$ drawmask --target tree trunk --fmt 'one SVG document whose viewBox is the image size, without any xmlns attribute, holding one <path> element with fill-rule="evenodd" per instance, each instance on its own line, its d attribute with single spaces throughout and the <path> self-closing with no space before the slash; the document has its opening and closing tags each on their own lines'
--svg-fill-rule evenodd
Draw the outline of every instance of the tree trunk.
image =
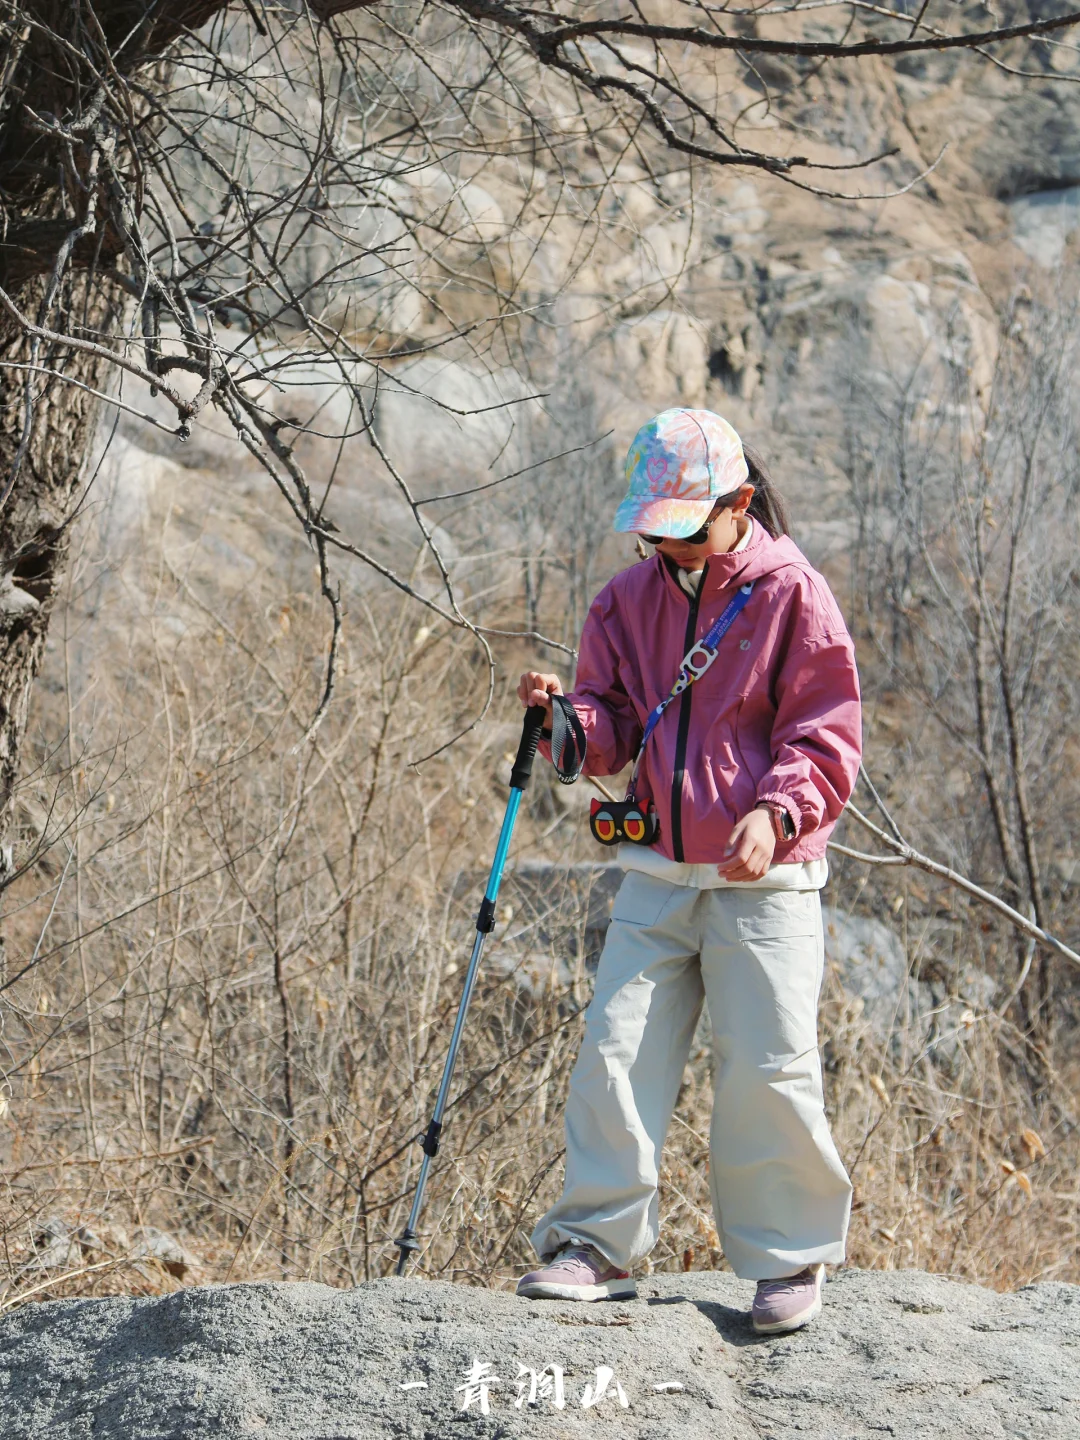
<svg viewBox="0 0 1080 1440">
<path fill-rule="evenodd" d="M 134 110 L 122 77 L 161 62 L 156 58 L 184 27 L 198 28 L 229 0 L 97 0 L 92 9 L 80 0 L 0 1 L 0 286 L 21 316 L 52 331 L 94 340 L 118 313 L 111 300 L 117 289 L 104 273 L 125 249 L 109 204 L 109 180 L 97 163 L 107 151 L 112 176 L 128 178 Z M 108 385 L 108 362 L 57 343 L 34 342 L 5 305 L 0 311 L 0 371 L 5 404 L 0 409 L 0 894 L 17 866 L 12 851 L 13 796 L 32 683 L 41 664 L 52 608 L 63 577 L 85 461 L 94 439 L 99 401 L 72 380 L 99 389 Z M 64 379 L 13 367 L 22 365 L 63 373 Z"/>
<path fill-rule="evenodd" d="M 7 487 L 20 447 L 25 450 L 0 524 L 0 888 L 10 879 L 13 869 L 12 841 L 13 797 L 32 684 L 41 664 L 52 609 L 64 573 L 85 459 L 92 444 L 99 404 L 87 391 L 62 380 L 32 377 L 33 405 L 28 443 L 24 444 L 25 372 L 4 368 L 5 405 L 0 412 L 0 491 Z M 97 388 L 102 379 L 102 362 L 93 357 L 41 351 L 36 362 Z M 30 343 L 19 327 L 5 318 L 0 325 L 0 363 L 30 363 Z M 35 313 L 44 286 L 33 281 L 13 298 L 23 313 Z M 77 302 L 84 287 L 76 283 L 71 299 Z"/>
</svg>

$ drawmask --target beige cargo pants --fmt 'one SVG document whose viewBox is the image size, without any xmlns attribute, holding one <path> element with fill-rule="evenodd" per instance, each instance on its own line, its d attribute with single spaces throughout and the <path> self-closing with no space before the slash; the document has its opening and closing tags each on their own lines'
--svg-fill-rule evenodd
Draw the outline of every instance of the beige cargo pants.
<svg viewBox="0 0 1080 1440">
<path fill-rule="evenodd" d="M 843 1261 L 852 1190 L 825 1118 L 817 1037 L 817 1006 L 825 959 L 819 895 L 813 890 L 696 889 L 630 871 L 617 895 L 572 1078 L 567 1110 L 564 1196 L 538 1221 L 531 1238 L 537 1253 L 546 1260 L 567 1240 L 590 1242 L 617 1267 L 628 1269 L 652 1250 L 659 1236 L 657 1183 L 662 1150 L 704 998 L 708 1000 L 713 1037 L 715 1084 L 710 1140 L 710 1183 L 715 1220 L 726 1258 L 738 1276 L 751 1279 L 780 1278 L 814 1262 Z"/>
</svg>

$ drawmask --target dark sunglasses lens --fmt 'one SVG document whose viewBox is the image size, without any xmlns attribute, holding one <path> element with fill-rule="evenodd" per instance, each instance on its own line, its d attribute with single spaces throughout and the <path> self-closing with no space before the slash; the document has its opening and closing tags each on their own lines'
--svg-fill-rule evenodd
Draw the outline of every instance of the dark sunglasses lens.
<svg viewBox="0 0 1080 1440">
<path fill-rule="evenodd" d="M 678 538 L 682 543 L 693 545 L 704 543 L 708 538 L 711 526 L 706 525 L 692 535 L 685 537 L 660 536 L 644 534 L 640 537 L 647 543 L 656 546 L 660 544 L 667 539 Z"/>
<path fill-rule="evenodd" d="M 683 543 L 691 545 L 703 544 L 708 540 L 714 517 L 710 518 L 699 530 L 688 536 L 684 537 L 658 536 L 643 533 L 641 537 L 646 543 L 656 546 L 666 539 L 677 538 Z"/>
</svg>

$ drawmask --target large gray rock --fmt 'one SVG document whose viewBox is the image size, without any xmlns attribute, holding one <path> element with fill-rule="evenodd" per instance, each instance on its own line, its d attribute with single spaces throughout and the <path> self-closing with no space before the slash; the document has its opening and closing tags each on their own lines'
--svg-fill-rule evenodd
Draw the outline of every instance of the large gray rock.
<svg viewBox="0 0 1080 1440">
<path fill-rule="evenodd" d="M 1016 242 L 1024 252 L 1046 269 L 1053 270 L 1061 261 L 1068 241 L 1080 225 L 1080 187 L 1075 184 L 1017 197 L 1008 206 L 1014 225 Z"/>
<path fill-rule="evenodd" d="M 0 1431 L 6 1440 L 226 1440 L 254 1434 L 276 1440 L 429 1440 L 472 1434 L 493 1439 L 604 1436 L 638 1440 L 853 1440 L 889 1434 L 912 1440 L 1010 1436 L 1046 1440 L 1076 1436 L 1080 1395 L 1080 1287 L 1048 1282 L 1006 1296 L 916 1272 L 845 1272 L 827 1287 L 824 1315 L 812 1328 L 788 1337 L 758 1339 L 745 1318 L 753 1286 L 728 1274 L 655 1275 L 641 1282 L 638 1301 L 586 1306 L 520 1300 L 508 1293 L 419 1280 L 379 1280 L 345 1292 L 309 1283 L 264 1283 L 190 1289 L 157 1299 L 68 1300 L 24 1307 L 0 1322 Z M 561 1366 L 564 1408 L 555 1409 L 552 1396 L 528 1407 L 529 1372 Z M 488 1391 L 488 1415 L 461 1388 L 474 1361 L 501 1381 Z M 613 1373 L 606 1398 L 586 1409 L 602 1365 Z M 517 1406 L 519 1373 L 526 1404 Z"/>
<path fill-rule="evenodd" d="M 863 1012 L 871 1028 L 880 1036 L 888 1036 L 902 1023 L 917 1016 L 931 1004 L 919 982 L 910 976 L 907 958 L 899 935 L 875 918 L 848 912 L 834 905 L 823 905 L 822 911 L 827 961 L 837 968 L 842 985 L 847 993 L 861 1001 Z"/>
</svg>

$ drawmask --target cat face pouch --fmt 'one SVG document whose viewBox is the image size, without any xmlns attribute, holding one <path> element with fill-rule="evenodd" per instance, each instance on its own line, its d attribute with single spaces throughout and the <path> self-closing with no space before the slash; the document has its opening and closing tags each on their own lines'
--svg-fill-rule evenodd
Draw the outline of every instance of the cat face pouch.
<svg viewBox="0 0 1080 1440">
<path fill-rule="evenodd" d="M 590 828 L 595 839 L 603 845 L 612 846 L 622 843 L 652 845 L 659 835 L 659 822 L 650 800 L 627 799 L 621 802 L 595 799 L 591 801 Z"/>
</svg>

